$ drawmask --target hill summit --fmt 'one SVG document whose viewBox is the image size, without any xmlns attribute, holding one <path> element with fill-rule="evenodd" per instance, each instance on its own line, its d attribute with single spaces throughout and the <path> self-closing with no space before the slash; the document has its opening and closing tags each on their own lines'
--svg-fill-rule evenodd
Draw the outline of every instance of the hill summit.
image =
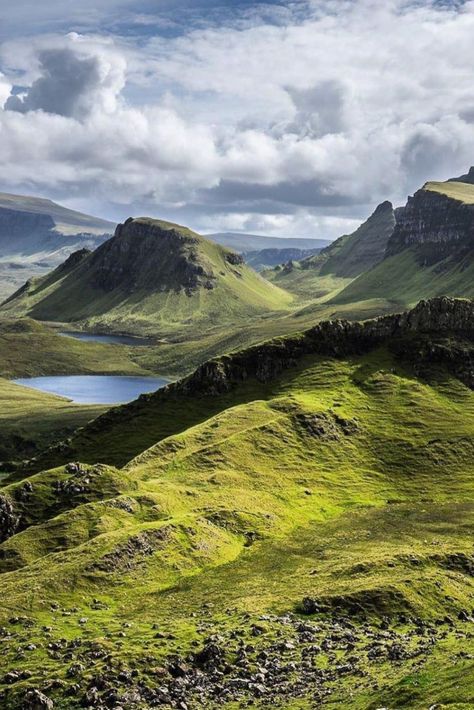
<svg viewBox="0 0 474 710">
<path fill-rule="evenodd" d="M 44 278 L 31 280 L 3 304 L 3 312 L 17 315 L 26 314 L 40 320 L 81 323 L 89 327 L 111 330 L 170 333 L 184 327 L 207 327 L 270 311 L 284 310 L 292 300 L 290 295 L 265 280 L 248 267 L 239 254 L 209 241 L 186 227 L 164 221 L 141 217 L 129 219 L 118 226 L 113 237 L 94 251 L 81 250 Z"/>
</svg>

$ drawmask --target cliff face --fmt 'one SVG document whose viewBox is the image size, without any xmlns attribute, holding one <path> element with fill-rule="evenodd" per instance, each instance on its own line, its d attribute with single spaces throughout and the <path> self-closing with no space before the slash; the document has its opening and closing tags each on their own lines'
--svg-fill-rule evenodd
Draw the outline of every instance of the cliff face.
<svg viewBox="0 0 474 710">
<path fill-rule="evenodd" d="M 339 277 L 353 278 L 379 262 L 383 259 L 388 241 L 395 227 L 395 214 L 392 204 L 387 201 L 380 204 L 369 218 L 352 234 L 343 236 L 333 242 L 318 254 L 304 259 L 299 263 L 298 268 L 302 270 L 316 270 L 322 275 L 330 274 Z M 285 264 L 285 271 L 290 273 L 294 265 L 290 264 Z"/>
<path fill-rule="evenodd" d="M 151 220 L 131 219 L 118 226 L 114 237 L 99 248 L 92 256 L 89 267 L 93 274 L 92 285 L 104 291 L 110 291 L 120 287 L 132 292 L 141 288 L 156 288 L 157 282 L 161 291 L 177 291 L 183 290 L 190 293 L 202 286 L 207 289 L 213 289 L 218 278 L 215 267 L 203 252 L 198 236 L 186 231 L 167 227 Z M 243 258 L 239 255 L 228 252 L 227 257 L 228 262 L 234 265 L 243 264 Z"/>
<path fill-rule="evenodd" d="M 405 249 L 414 246 L 418 247 L 419 261 L 424 265 L 430 265 L 449 256 L 458 256 L 462 258 L 474 245 L 474 205 L 465 203 L 426 189 L 420 189 L 414 196 L 409 198 L 405 208 L 397 214 L 397 222 L 393 233 L 387 245 L 386 256 L 392 256 L 399 253 Z"/>
<path fill-rule="evenodd" d="M 0 244 L 8 248 L 12 253 L 17 247 L 21 249 L 33 247 L 33 241 L 35 246 L 44 241 L 52 238 L 54 234 L 55 223 L 51 216 L 37 213 L 3 208 L 0 207 Z"/>
</svg>

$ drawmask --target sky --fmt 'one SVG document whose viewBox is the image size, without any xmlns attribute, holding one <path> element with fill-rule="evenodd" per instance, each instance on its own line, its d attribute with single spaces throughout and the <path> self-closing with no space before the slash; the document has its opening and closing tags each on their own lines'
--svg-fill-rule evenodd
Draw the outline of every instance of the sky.
<svg viewBox="0 0 474 710">
<path fill-rule="evenodd" d="M 465 173 L 474 161 L 474 68 L 471 57 L 474 34 L 474 1 L 392 0 L 293 0 L 261 3 L 241 0 L 52 0 L 0 0 L 0 191 L 43 196 L 84 211 L 118 221 L 130 216 L 147 215 L 179 222 L 202 232 L 234 231 L 283 236 L 333 238 L 353 230 L 384 199 L 400 205 L 427 180 L 441 180 Z"/>
</svg>

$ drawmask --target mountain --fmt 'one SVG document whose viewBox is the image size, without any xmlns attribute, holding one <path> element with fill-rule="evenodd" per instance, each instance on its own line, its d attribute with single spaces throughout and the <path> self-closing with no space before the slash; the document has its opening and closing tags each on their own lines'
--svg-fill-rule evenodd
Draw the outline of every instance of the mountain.
<svg viewBox="0 0 474 710">
<path fill-rule="evenodd" d="M 334 291 L 340 289 L 369 268 L 383 259 L 387 244 L 395 226 L 395 212 L 390 202 L 384 202 L 378 206 L 372 215 L 352 234 L 342 236 L 325 248 L 318 254 L 296 263 L 291 262 L 277 268 L 272 272 L 265 272 L 265 276 L 280 286 L 303 297 L 314 299 L 321 298 Z"/>
<path fill-rule="evenodd" d="M 0 702 L 9 709 L 103 707 L 237 708 L 242 706 L 296 708 L 471 708 L 474 689 L 472 625 L 474 420 L 474 303 L 436 298 L 404 313 L 362 323 L 325 322 L 296 337 L 281 339 L 203 364 L 193 375 L 161 391 L 101 416 L 55 450 L 57 467 L 14 482 L 4 481 L 0 491 L 0 625 L 3 641 Z"/>
<path fill-rule="evenodd" d="M 0 300 L 12 294 L 26 279 L 43 275 L 50 269 L 59 264 L 70 254 L 80 248 L 94 249 L 113 234 L 115 227 L 113 223 L 68 209 L 49 200 L 35 197 L 0 193 Z"/>
<path fill-rule="evenodd" d="M 294 261 L 301 260 L 319 253 L 321 249 L 301 249 L 289 247 L 280 249 L 268 248 L 257 251 L 252 251 L 244 253 L 243 255 L 247 264 L 257 271 L 262 271 L 289 261 Z"/>
<path fill-rule="evenodd" d="M 240 255 L 205 239 L 185 227 L 170 223 L 146 218 L 130 219 L 116 228 L 115 236 L 93 251 L 81 250 L 73 254 L 58 268 L 43 278 L 31 280 L 2 305 L 3 315 L 28 315 L 38 320 L 81 323 L 95 329 L 135 332 L 152 332 L 184 338 L 186 333 L 201 335 L 203 331 L 273 311 L 285 310 L 293 299 L 290 295 L 266 281 L 246 265 Z"/>
<path fill-rule="evenodd" d="M 474 290 L 474 184 L 457 179 L 444 182 L 428 182 L 409 199 L 406 205 L 397 215 L 397 224 L 388 243 L 384 259 L 377 265 L 359 277 L 332 300 L 334 304 L 380 299 L 397 307 L 415 304 L 419 299 L 442 295 L 473 297 Z M 472 168 L 469 175 L 474 175 Z"/>
<path fill-rule="evenodd" d="M 67 255 L 81 247 L 94 248 L 111 235 L 116 227 L 113 223 L 68 209 L 49 200 L 35 197 L 0 193 L 0 258 L 12 260 L 16 256 L 23 260 L 46 261 L 50 267 L 52 263 L 60 263 Z"/>
<path fill-rule="evenodd" d="M 220 233 L 207 234 L 205 238 L 244 254 L 251 252 L 260 251 L 266 249 L 320 249 L 330 244 L 330 240 L 307 238 L 293 238 L 273 237 L 241 233 L 226 232 Z"/>
</svg>

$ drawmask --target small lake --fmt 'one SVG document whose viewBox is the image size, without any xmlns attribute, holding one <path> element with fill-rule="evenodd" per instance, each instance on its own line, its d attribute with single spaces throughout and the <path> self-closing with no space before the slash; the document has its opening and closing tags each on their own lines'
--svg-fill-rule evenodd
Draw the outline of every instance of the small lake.
<svg viewBox="0 0 474 710">
<path fill-rule="evenodd" d="M 119 344 L 131 346 L 147 346 L 153 344 L 153 341 L 149 339 L 124 335 L 102 334 L 98 334 L 82 332 L 65 331 L 59 333 L 60 336 L 73 338 L 87 342 L 97 342 L 107 344 Z"/>
<path fill-rule="evenodd" d="M 49 376 L 14 379 L 14 383 L 49 393 L 62 396 L 80 404 L 121 404 L 129 402 L 135 399 L 141 394 L 153 392 L 169 383 L 167 379 L 156 377 L 120 376 L 110 375 L 102 376 L 96 375 L 90 376 Z"/>
</svg>

